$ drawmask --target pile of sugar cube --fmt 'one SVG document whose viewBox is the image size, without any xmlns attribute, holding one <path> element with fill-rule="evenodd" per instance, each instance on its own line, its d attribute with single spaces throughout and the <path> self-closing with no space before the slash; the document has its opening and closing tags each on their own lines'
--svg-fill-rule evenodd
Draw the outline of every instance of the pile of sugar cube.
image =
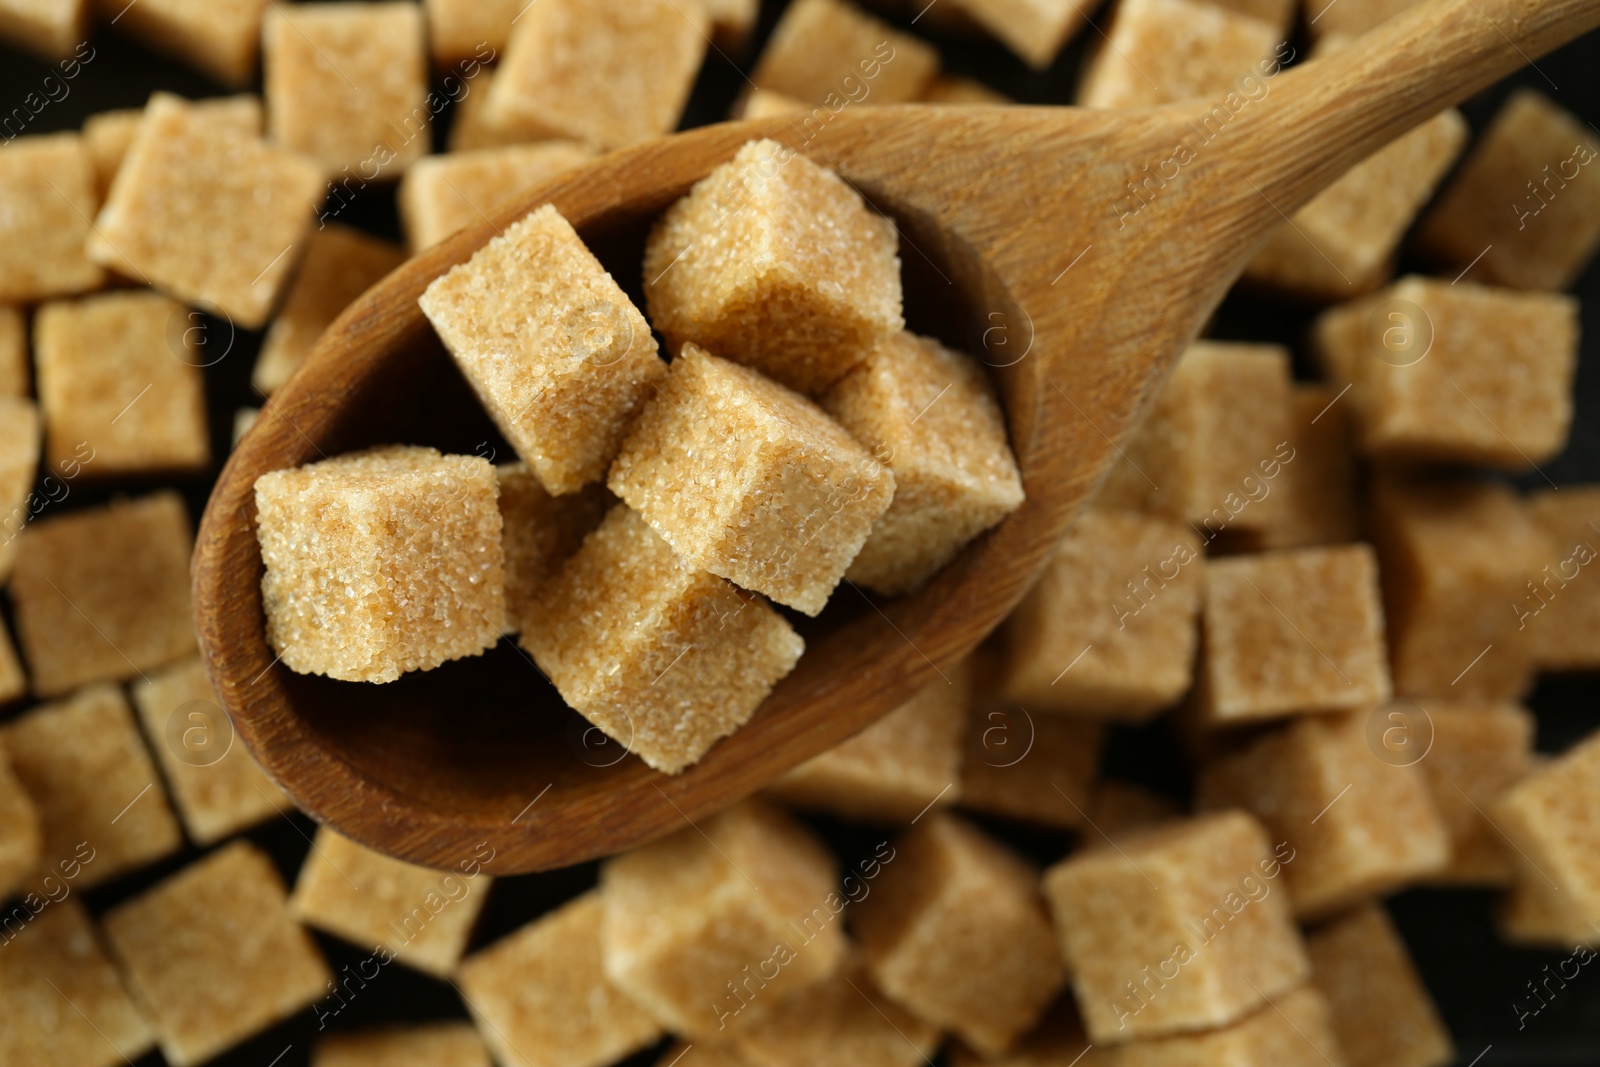
<svg viewBox="0 0 1600 1067">
<path fill-rule="evenodd" d="M 292 4 L 259 0 L 0 0 L 0 40 L 50 61 L 38 89 L 0 114 L 0 1067 L 230 1063 L 455 1067 L 808 1067 L 821 1061 L 868 1067 L 1441 1067 L 1482 1055 L 1452 1038 L 1384 901 L 1401 890 L 1493 890 L 1499 935 L 1541 955 L 1502 1030 L 1532 1028 L 1600 943 L 1600 735 L 1546 754 L 1525 699 L 1540 676 L 1600 670 L 1600 489 L 1538 478 L 1572 435 L 1579 306 L 1566 294 L 1600 245 L 1600 135 L 1543 93 L 1518 88 L 1477 135 L 1451 110 L 1395 140 L 1284 221 L 1247 267 L 1240 289 L 1317 309 L 1296 368 L 1287 343 L 1194 342 L 1030 594 L 988 642 L 873 726 L 722 813 L 590 869 L 495 879 L 489 842 L 444 871 L 410 866 L 311 824 L 234 740 L 196 651 L 188 584 L 195 491 L 345 307 L 396 266 L 546 179 L 677 127 L 709 56 L 746 71 L 730 116 L 789 116 L 798 144 L 845 106 L 1009 103 L 941 62 L 991 38 L 1041 73 L 1086 39 L 1075 103 L 1102 108 L 1213 100 L 1185 150 L 1201 153 L 1299 57 L 1350 47 L 1405 0 L 1115 0 L 1103 14 L 1069 0 L 792 0 L 453 0 Z M 284 669 L 377 683 L 517 641 L 572 707 L 660 772 L 682 771 L 746 721 L 803 652 L 796 626 L 848 583 L 876 600 L 913 592 L 1024 501 L 1003 412 L 983 361 L 907 329 L 896 226 L 843 180 L 776 141 L 754 140 L 661 215 L 630 278 L 614 278 L 554 207 L 533 210 L 428 288 L 421 309 L 518 459 L 501 465 L 403 443 L 266 475 L 256 487 L 268 631 Z M 102 77 L 117 34 L 239 93 L 192 101 L 165 91 L 58 133 L 70 90 Z M 215 377 L 235 338 L 259 336 L 252 406 L 218 408 Z M 1111 209 L 1130 228 L 1172 175 L 1152 165 Z M 401 245 L 347 224 L 391 191 Z M 421 984 L 444 1010 L 411 1010 Z"/>
</svg>

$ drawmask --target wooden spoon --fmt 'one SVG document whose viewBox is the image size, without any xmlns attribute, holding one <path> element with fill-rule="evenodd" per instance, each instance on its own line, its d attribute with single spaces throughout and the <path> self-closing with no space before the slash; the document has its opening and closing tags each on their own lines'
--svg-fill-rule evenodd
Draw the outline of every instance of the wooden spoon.
<svg viewBox="0 0 1600 1067">
<path fill-rule="evenodd" d="M 855 733 L 949 670 L 1006 616 L 1027 589 L 1182 347 L 1192 339 L 1270 229 L 1351 166 L 1417 123 L 1600 22 L 1600 0 L 1430 0 L 1331 57 L 1247 82 L 1232 97 L 1137 111 L 1093 112 L 1061 107 L 863 108 L 702 128 L 611 155 L 551 183 L 405 264 L 347 310 L 229 459 L 204 516 L 193 567 L 200 645 L 219 694 L 249 749 L 301 808 L 346 836 L 407 861 L 446 868 L 494 851 L 485 869 L 501 874 L 555 868 L 606 855 L 687 827 Z M 842 584 L 802 660 L 749 724 L 679 777 L 663 777 L 585 728 L 513 646 L 380 687 L 296 675 L 279 665 L 265 639 L 252 487 L 258 475 L 375 443 L 412 442 L 486 453 L 492 433 L 416 305 L 424 286 L 532 208 L 550 201 L 576 226 L 623 284 L 637 288 L 642 237 L 652 219 L 749 139 L 772 136 L 839 172 L 902 226 L 912 325 L 919 307 L 959 310 L 965 322 L 944 332 L 996 368 L 1028 501 L 917 595 L 881 604 Z"/>
</svg>

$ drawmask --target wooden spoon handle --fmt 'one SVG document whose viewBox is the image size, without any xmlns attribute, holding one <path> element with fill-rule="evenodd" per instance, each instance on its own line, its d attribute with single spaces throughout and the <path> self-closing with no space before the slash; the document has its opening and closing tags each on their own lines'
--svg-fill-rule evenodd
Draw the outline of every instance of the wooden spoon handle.
<svg viewBox="0 0 1600 1067">
<path fill-rule="evenodd" d="M 1268 81 L 1267 97 L 1246 107 L 1224 165 L 1240 172 L 1239 196 L 1262 197 L 1287 215 L 1343 172 L 1415 125 L 1600 24 L 1600 0 L 1430 0 L 1399 15 L 1334 54 L 1293 68 Z"/>
</svg>

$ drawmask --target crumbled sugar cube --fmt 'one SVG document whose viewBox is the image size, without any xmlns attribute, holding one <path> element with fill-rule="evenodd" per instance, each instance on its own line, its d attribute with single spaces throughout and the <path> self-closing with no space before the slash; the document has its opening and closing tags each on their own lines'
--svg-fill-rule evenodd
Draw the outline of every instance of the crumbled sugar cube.
<svg viewBox="0 0 1600 1067">
<path fill-rule="evenodd" d="M 870 893 L 853 908 L 850 922 L 862 946 L 867 970 L 879 990 L 923 1020 L 952 1031 L 979 1051 L 999 1055 L 1035 1024 L 1066 981 L 1036 868 L 959 818 L 938 811 L 925 817 L 894 845 Z"/>
<path fill-rule="evenodd" d="M 1198 793 L 1202 806 L 1212 809 L 1242 808 L 1253 813 L 1276 839 L 1286 841 L 1295 856 L 1283 869 L 1296 916 L 1315 920 L 1443 871 L 1450 858 L 1450 836 L 1421 768 L 1380 752 L 1384 742 L 1370 740 L 1372 712 L 1365 710 L 1344 715 L 1301 718 L 1260 738 L 1235 755 L 1221 757 L 1202 770 Z M 1386 719 L 1379 721 L 1380 733 L 1390 725 Z"/>
<path fill-rule="evenodd" d="M 562 138 L 583 141 L 607 150 L 628 146 L 672 131 L 678 123 L 708 46 L 709 17 L 701 4 L 677 4 L 669 0 L 542 0 L 520 15 L 484 106 L 490 126 L 520 131 L 526 139 Z"/>
<path fill-rule="evenodd" d="M 432 157 L 418 161 L 403 178 L 398 193 L 398 206 L 410 249 L 414 253 L 432 246 L 460 229 L 488 220 L 495 209 L 519 194 L 595 157 L 594 151 L 576 142 L 551 141 L 527 145 L 513 145 Z"/>
<path fill-rule="evenodd" d="M 0 901 L 9 900 L 41 863 L 43 840 L 38 808 L 14 770 L 2 736 L 0 738 Z M 11 928 L 0 921 L 0 930 L 9 940 Z"/>
<path fill-rule="evenodd" d="M 175 491 L 162 491 L 136 500 L 115 499 L 109 504 L 34 521 L 17 540 L 16 565 L 9 585 L 18 637 L 36 696 L 53 697 L 92 681 L 120 681 L 195 652 L 189 578 L 192 532 L 184 503 Z M 90 467 L 89 453 L 79 457 Z"/>
<path fill-rule="evenodd" d="M 820 403 L 848 432 L 886 462 L 895 476 L 895 493 L 888 510 L 879 518 L 846 575 L 853 581 L 891 597 L 917 590 L 968 543 L 1016 509 L 1024 499 L 1020 475 L 1007 440 L 1005 420 L 991 384 L 977 360 L 942 347 L 937 341 L 903 332 L 887 340 L 827 392 Z"/>
<path fill-rule="evenodd" d="M 103 203 L 112 183 L 137 135 L 145 110 L 137 108 L 109 111 L 92 116 L 83 123 L 82 135 L 92 163 L 98 200 Z M 220 120 L 227 119 L 235 122 L 242 133 L 254 137 L 262 136 L 264 128 L 264 113 L 260 99 L 252 94 L 193 101 L 191 106 Z"/>
<path fill-rule="evenodd" d="M 868 210 L 860 195 L 837 176 L 771 140 L 746 143 L 729 162 L 718 167 L 664 214 L 647 241 L 643 272 L 649 315 L 674 350 L 690 341 L 723 358 L 746 364 L 803 393 L 819 395 L 904 326 L 895 223 Z"/>
<path fill-rule="evenodd" d="M 754 30 L 759 13 L 760 0 L 701 0 L 710 19 L 714 44 L 723 49 L 737 51 L 744 48 Z"/>
<path fill-rule="evenodd" d="M 961 769 L 959 803 L 970 809 L 1032 823 L 1067 828 L 1084 827 L 1105 730 L 1100 723 L 1046 711 L 1035 714 L 1023 708 L 978 705 L 969 716 Z"/>
<path fill-rule="evenodd" d="M 172 799 L 190 839 L 204 847 L 293 808 L 291 802 L 261 770 L 236 735 L 210 684 L 204 665 L 198 657 L 191 657 L 133 682 L 130 692 L 150 743 L 172 793 Z"/>
<path fill-rule="evenodd" d="M 940 67 L 937 49 L 916 37 L 897 30 L 845 0 L 797 0 L 785 9 L 750 77 L 755 86 L 790 96 L 810 104 L 831 106 L 841 101 L 892 103 L 915 101 Z"/>
<path fill-rule="evenodd" d="M 1115 1067 L 1214 1067 L 1225 1064 L 1229 1067 L 1343 1067 L 1348 1062 L 1341 1053 L 1328 1002 L 1314 987 L 1308 985 L 1271 999 L 1271 1003 L 1231 1026 L 1203 1033 L 1176 1035 L 1134 1042 L 1118 1050 Z"/>
<path fill-rule="evenodd" d="M 1512 862 L 1532 871 L 1523 877 L 1530 883 L 1537 879 L 1544 884 L 1539 891 L 1565 903 L 1576 917 L 1590 923 L 1600 921 L 1600 849 L 1596 849 L 1594 829 L 1600 800 L 1600 733 L 1581 742 L 1501 795 L 1487 812 L 1513 846 Z"/>
<path fill-rule="evenodd" d="M 1368 544 L 1294 549 L 1211 561 L 1206 569 L 1203 615 L 1204 636 L 1199 686 L 1203 717 L 1213 725 L 1365 706 L 1388 699 L 1392 687 L 1384 650 L 1384 621 L 1375 554 Z"/>
<path fill-rule="evenodd" d="M 333 980 L 310 935 L 289 917 L 282 882 L 270 859 L 252 844 L 238 841 L 211 853 L 104 915 L 104 933 L 133 992 L 147 1009 L 167 1063 L 177 1067 L 197 1065 L 313 1003 L 331 987 Z"/>
<path fill-rule="evenodd" d="M 304 256 L 282 306 L 265 335 L 252 376 L 252 385 L 265 396 L 275 392 L 299 368 L 323 333 L 354 300 L 403 262 L 406 254 L 399 246 L 336 223 L 329 223 L 311 235 Z"/>
<path fill-rule="evenodd" d="M 1217 136 L 1252 96 L 1259 99 L 1266 84 L 1263 77 L 1275 74 L 1280 65 L 1273 52 L 1284 36 L 1278 25 L 1202 0 L 1118 0 L 1108 31 L 1083 68 L 1075 101 L 1083 107 L 1113 109 L 1158 105 L 1196 97 L 1217 97 L 1214 108 L 1194 128 L 1200 144 L 1188 147 L 1192 153 Z"/>
<path fill-rule="evenodd" d="M 1469 132 L 1465 119 L 1453 109 L 1441 113 L 1404 134 L 1345 173 L 1275 229 L 1245 270 L 1245 280 L 1297 297 L 1325 301 L 1343 300 L 1378 287 L 1389 277 L 1396 248 L 1407 229 L 1465 145 Z"/>
<path fill-rule="evenodd" d="M 182 847 L 182 835 L 153 762 L 145 748 L 132 712 L 120 690 L 108 685 L 94 685 L 65 700 L 37 708 L 6 724 L 0 734 L 19 780 L 37 806 L 42 832 L 41 875 L 60 862 L 76 858 L 83 865 L 73 884 L 80 889 L 98 885 L 169 856 Z"/>
<path fill-rule="evenodd" d="M 506 49 L 513 23 L 527 0 L 424 0 L 430 53 L 436 66 L 447 67 L 466 64 L 465 71 L 480 70 L 471 61 L 489 62 Z"/>
<path fill-rule="evenodd" d="M 1432 482 L 1385 478 L 1375 486 L 1371 508 L 1374 539 L 1380 555 L 1391 669 L 1396 693 L 1401 696 L 1518 699 L 1531 682 L 1530 637 L 1540 620 L 1522 618 L 1522 612 L 1534 609 L 1525 583 L 1542 578 L 1542 567 L 1561 557 L 1515 495 L 1503 485 L 1465 480 Z"/>
<path fill-rule="evenodd" d="M 959 76 L 939 75 L 928 84 L 920 98 L 924 103 L 947 105 L 1009 105 L 1015 103 L 1012 99 L 973 79 Z"/>
<path fill-rule="evenodd" d="M 577 493 L 559 497 L 550 496 L 524 463 L 510 463 L 496 467 L 502 523 L 502 541 L 505 564 L 506 633 L 520 632 L 522 621 L 533 608 L 538 591 L 558 574 L 563 563 L 578 552 L 586 536 L 599 524 L 614 501 L 601 485 L 590 486 Z"/>
<path fill-rule="evenodd" d="M 696 1041 L 732 1037 L 786 995 L 830 977 L 846 960 L 842 913 L 847 900 L 836 891 L 838 873 L 827 849 L 807 830 L 763 801 L 749 800 L 667 838 L 606 860 L 601 869 L 601 891 L 606 910 L 602 931 L 605 975 L 664 1026 Z"/>
<path fill-rule="evenodd" d="M 108 478 L 138 474 L 204 471 L 211 461 L 202 368 L 207 361 L 195 325 L 201 316 L 157 292 L 136 290 L 107 293 L 41 305 L 34 319 L 34 343 L 38 393 L 45 424 L 44 459 L 48 467 L 61 468 L 90 448 L 95 458 L 83 468 L 93 478 Z"/>
<path fill-rule="evenodd" d="M 1449 865 L 1429 878 L 1431 882 L 1449 885 L 1497 886 L 1511 883 L 1513 872 L 1506 840 L 1484 815 L 1500 795 L 1534 771 L 1535 719 L 1527 709 L 1509 702 L 1429 700 L 1410 707 L 1398 705 L 1403 714 L 1391 724 L 1414 735 L 1419 746 L 1432 742 L 1420 764 L 1452 841 Z M 1415 716 L 1414 707 L 1426 714 L 1426 720 L 1408 721 L 1404 715 Z"/>
<path fill-rule="evenodd" d="M 25 397 L 29 395 L 30 372 L 27 328 L 23 311 L 16 307 L 0 305 L 0 397 Z"/>
<path fill-rule="evenodd" d="M 792 806 L 828 812 L 856 822 L 906 824 L 936 804 L 956 801 L 961 777 L 963 737 L 971 691 L 970 668 L 964 663 L 936 677 L 910 699 L 845 742 L 789 771 L 766 788 L 767 795 Z"/>
<path fill-rule="evenodd" d="M 1269 529 L 1277 520 L 1281 505 L 1273 499 L 1276 483 L 1296 455 L 1288 441 L 1292 383 L 1289 351 L 1277 345 L 1197 341 L 1182 353 L 1143 423 L 1125 446 L 1094 500 L 1100 508 L 1145 511 L 1192 523 L 1207 545 L 1226 535 Z M 1239 398 L 1250 397 L 1250 412 L 1242 417 Z"/>
<path fill-rule="evenodd" d="M 746 723 L 777 681 L 790 672 L 805 646 L 788 622 L 763 600 L 694 565 L 673 551 L 636 512 L 617 504 L 555 576 L 537 591 L 530 610 L 520 619 L 521 642 L 568 704 L 656 770 L 674 774 L 699 760 L 714 743 Z"/>
<path fill-rule="evenodd" d="M 784 94 L 751 87 L 736 101 L 730 119 L 757 119 L 780 115 L 807 113 L 813 106 Z"/>
<path fill-rule="evenodd" d="M 1534 89 L 1518 88 L 1492 120 L 1418 228 L 1416 241 L 1424 252 L 1444 265 L 1451 276 L 1470 267 L 1472 279 L 1519 289 L 1564 290 L 1572 285 L 1600 245 L 1600 179 L 1587 166 L 1600 151 L 1600 140 L 1586 123 Z"/>
<path fill-rule="evenodd" d="M 819 614 L 896 491 L 893 473 L 812 402 L 761 375 L 690 345 L 674 360 L 666 379 L 635 422 L 610 471 L 608 488 L 635 510 L 690 566 L 704 569 L 810 615 Z"/>
<path fill-rule="evenodd" d="M 1082 512 L 1060 544 L 1038 583 L 1003 625 L 1005 660 L 1000 685 L 1006 697 L 1036 712 L 1135 720 L 1144 719 L 1177 702 L 1191 686 L 1199 631 L 1198 620 L 1205 566 L 1200 539 L 1188 525 L 1162 517 L 1129 512 L 1092 509 Z"/>
<path fill-rule="evenodd" d="M 264 59 L 264 90 L 268 105 L 270 135 L 278 144 L 318 163 L 327 175 L 354 175 L 363 181 L 392 180 L 431 150 L 432 122 L 441 106 L 429 93 L 423 10 L 416 2 L 382 2 L 270 5 L 261 24 Z"/>
<path fill-rule="evenodd" d="M 7 927 L 5 943 L 0 948 L 0 1001 L 6 1005 L 6 1025 L 0 1028 L 0 1062 L 17 1065 L 48 1064 L 63 1067 L 115 1067 L 136 1061 L 155 1046 L 151 1030 L 98 942 L 93 921 L 79 899 L 64 899 L 49 904 L 17 932 Z"/>
<path fill-rule="evenodd" d="M 1313 345 L 1330 376 L 1354 383 L 1349 398 L 1356 416 L 1358 442 L 1365 452 L 1383 459 L 1471 463 L 1520 472 L 1555 455 L 1565 447 L 1573 413 L 1571 390 L 1577 361 L 1578 301 L 1569 296 L 1488 288 L 1467 283 L 1408 276 L 1385 291 L 1326 311 L 1313 326 Z"/>
<path fill-rule="evenodd" d="M 229 86 L 241 87 L 254 79 L 259 54 L 263 14 L 273 0 L 139 0 L 125 8 L 117 7 L 116 26 L 156 49 L 182 61 Z"/>
<path fill-rule="evenodd" d="M 942 1041 L 939 1030 L 878 993 L 857 959 L 831 977 L 790 994 L 743 1030 L 736 1043 L 740 1055 L 754 1067 L 808 1067 L 820 1063 L 843 1063 L 858 1067 L 917 1067 L 930 1062 Z"/>
<path fill-rule="evenodd" d="M 470 957 L 461 965 L 459 979 L 463 997 L 500 1062 L 521 1067 L 585 1067 L 616 1062 L 655 1043 L 663 1034 L 656 1021 L 605 976 L 601 933 L 606 909 L 600 893 L 591 891 L 546 914 Z"/>
<path fill-rule="evenodd" d="M 312 1047 L 311 1067 L 492 1067 L 489 1051 L 471 1023 L 458 1021 L 445 1021 L 418 1025 L 389 1026 L 323 1037 Z"/>
<path fill-rule="evenodd" d="M 1526 631 L 1536 666 L 1557 670 L 1584 670 L 1600 667 L 1600 582 L 1590 582 L 1586 568 L 1600 556 L 1600 487 L 1590 485 L 1537 490 L 1526 499 L 1531 519 L 1546 533 L 1550 543 L 1549 557 L 1536 573 L 1527 576 L 1517 601 L 1519 621 Z"/>
<path fill-rule="evenodd" d="M 1456 1059 L 1452 1041 L 1401 937 L 1381 905 L 1371 903 L 1312 932 L 1307 939 L 1315 986 L 1331 1006 L 1333 1031 L 1348 1063 L 1364 1067 L 1444 1067 Z"/>
<path fill-rule="evenodd" d="M 98 203 L 91 160 L 82 138 L 73 132 L 19 137 L 0 146 L 0 200 L 8 206 L 0 221 L 0 301 L 26 303 L 98 289 L 105 279 L 105 272 L 84 251 Z"/>
<path fill-rule="evenodd" d="M 478 870 L 481 865 L 469 856 L 457 870 L 441 871 L 412 865 L 368 849 L 323 827 L 319 829 L 287 905 L 294 918 L 362 947 L 382 946 L 393 959 L 438 977 L 447 977 L 455 971 L 492 881 Z"/>
<path fill-rule="evenodd" d="M 1294 458 L 1282 467 L 1274 491 L 1280 496 L 1273 522 L 1258 533 L 1261 548 L 1289 548 L 1342 543 L 1357 539 L 1361 512 L 1356 495 L 1356 474 L 1348 396 L 1340 397 L 1341 388 L 1317 384 L 1295 384 L 1292 394 L 1287 441 Z"/>
<path fill-rule="evenodd" d="M 321 173 L 315 163 L 243 132 L 236 117 L 157 92 L 146 107 L 145 116 L 88 239 L 87 252 L 95 262 L 166 291 L 177 298 L 230 318 L 240 329 L 262 328 L 292 274 L 323 196 Z"/>
<path fill-rule="evenodd" d="M 31 503 L 33 485 L 38 471 L 41 446 L 41 419 L 36 405 L 30 399 L 0 395 L 0 584 L 4 584 L 13 569 L 19 537 L 37 508 Z"/>
<path fill-rule="evenodd" d="M 445 456 L 428 447 L 390 446 L 263 475 L 256 482 L 257 532 L 266 569 L 262 585 L 268 639 L 289 669 L 351 681 L 389 682 L 410 671 L 432 669 L 448 661 L 478 655 L 497 642 L 504 617 L 504 569 L 497 481 L 493 467 L 479 456 Z"/>
<path fill-rule="evenodd" d="M 550 492 L 565 495 L 603 478 L 636 412 L 666 372 L 648 323 L 554 207 L 547 204 L 512 225 L 473 256 L 431 283 L 418 302 L 505 436 Z"/>
<path fill-rule="evenodd" d="M 1302 10 L 1308 31 L 1313 37 L 1330 36 L 1358 37 L 1415 4 L 1419 0 L 1360 0 L 1347 4 L 1340 0 L 1302 0 Z"/>
<path fill-rule="evenodd" d="M 1066 43 L 1086 24 L 1093 9 L 1068 0 L 953 0 L 952 5 L 968 15 L 1034 69 L 1043 70 L 1050 66 Z"/>
<path fill-rule="evenodd" d="M 87 45 L 90 19 L 90 0 L 0 0 L 0 39 L 19 45 L 49 59 L 64 59 L 75 55 L 81 57 Z"/>
<path fill-rule="evenodd" d="M 1089 849 L 1074 855 L 1047 871 L 1043 882 L 1089 1039 L 1102 1045 L 1227 1025 L 1245 1018 L 1268 1001 L 1303 984 L 1310 969 L 1280 878 L 1295 854 L 1286 844 L 1271 845 L 1264 829 L 1250 816 L 1236 811 L 1189 819 L 1125 838 L 1117 848 Z"/>
</svg>

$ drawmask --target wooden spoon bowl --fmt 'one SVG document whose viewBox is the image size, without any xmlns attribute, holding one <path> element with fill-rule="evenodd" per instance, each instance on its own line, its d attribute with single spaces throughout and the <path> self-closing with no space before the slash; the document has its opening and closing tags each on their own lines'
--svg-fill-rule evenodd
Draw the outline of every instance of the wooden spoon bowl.
<svg viewBox="0 0 1600 1067">
<path fill-rule="evenodd" d="M 302 809 L 350 838 L 413 863 L 452 867 L 487 841 L 494 874 L 550 869 L 613 853 L 693 824 L 861 729 L 946 672 L 1006 616 L 1029 587 L 1177 353 L 1193 337 L 1268 231 L 1347 168 L 1416 123 L 1600 21 L 1600 0 L 1431 0 L 1331 58 L 1256 79 L 1267 91 L 1143 111 L 1089 112 L 1066 108 L 864 108 L 703 128 L 614 154 L 544 186 L 402 266 L 344 313 L 300 372 L 271 401 L 226 465 L 203 520 L 193 570 L 200 643 L 218 693 L 250 751 Z M 995 370 L 1028 497 L 1025 504 L 914 596 L 879 602 L 845 584 L 806 635 L 807 652 L 750 723 L 676 778 L 652 772 L 568 711 L 528 657 L 508 640 L 486 655 L 378 687 L 298 675 L 279 665 L 265 637 L 252 485 L 260 474 L 379 443 L 405 442 L 488 456 L 498 438 L 415 303 L 426 285 L 535 206 L 553 202 L 636 299 L 643 236 L 657 215 L 747 140 L 771 136 L 840 173 L 901 226 L 910 322 L 983 359 Z M 1225 109 L 1219 132 L 1202 141 L 1202 118 Z"/>
</svg>

